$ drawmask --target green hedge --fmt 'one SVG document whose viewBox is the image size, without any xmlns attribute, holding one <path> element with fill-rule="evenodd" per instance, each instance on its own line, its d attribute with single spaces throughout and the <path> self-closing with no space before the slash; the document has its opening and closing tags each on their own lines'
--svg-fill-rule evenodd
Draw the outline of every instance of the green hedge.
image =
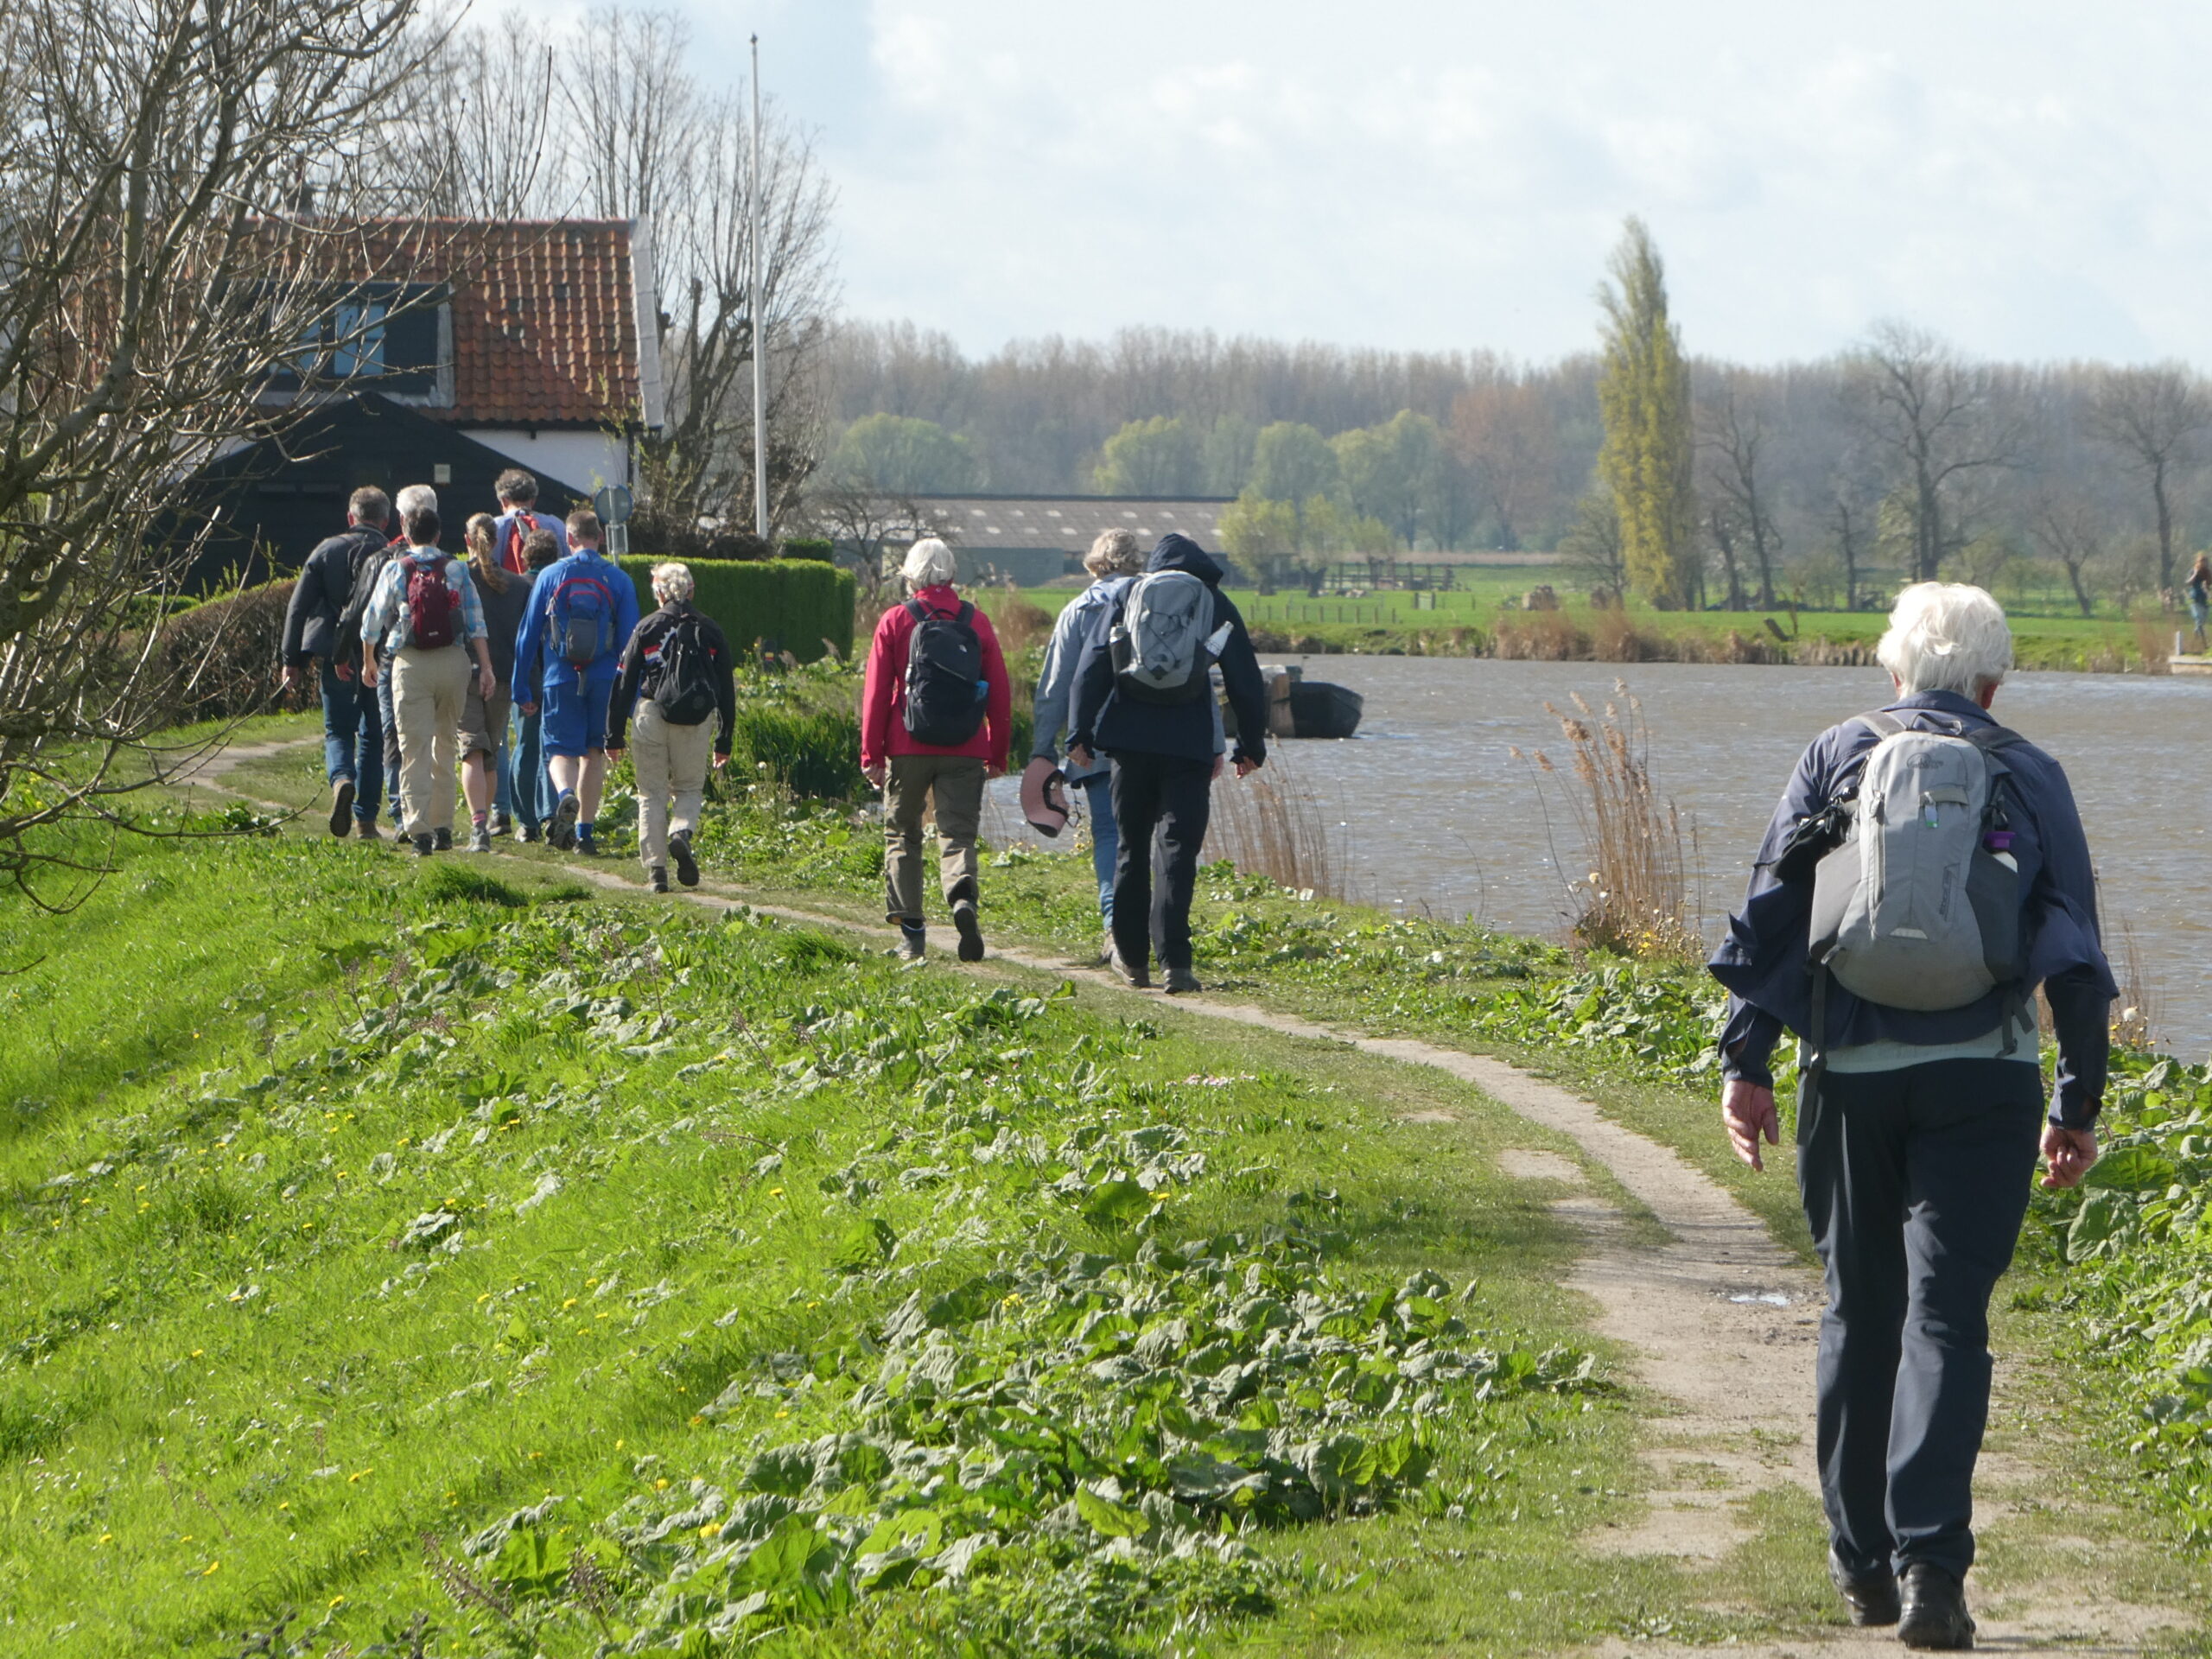
<svg viewBox="0 0 2212 1659">
<path fill-rule="evenodd" d="M 695 603 L 722 626 L 734 651 L 745 658 L 764 643 L 788 652 L 802 662 L 814 661 L 830 651 L 847 659 L 852 653 L 855 582 L 851 573 L 811 560 L 783 559 L 753 562 L 689 560 L 695 582 Z M 618 561 L 636 583 L 642 610 L 652 609 L 651 569 L 661 560 L 651 556 L 627 556 Z"/>
</svg>

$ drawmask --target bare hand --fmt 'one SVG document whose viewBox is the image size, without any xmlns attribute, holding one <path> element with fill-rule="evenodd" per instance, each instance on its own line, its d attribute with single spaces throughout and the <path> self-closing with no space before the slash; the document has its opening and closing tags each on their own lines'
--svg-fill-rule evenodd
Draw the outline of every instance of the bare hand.
<svg viewBox="0 0 2212 1659">
<path fill-rule="evenodd" d="M 288 664 L 283 667 L 281 677 L 281 690 L 287 695 L 296 693 L 300 689 L 302 677 L 296 666 Z"/>
<path fill-rule="evenodd" d="M 2098 1153 L 2094 1128 L 2077 1130 L 2047 1124 L 2042 1135 L 2041 1150 L 2048 1167 L 2040 1185 L 2049 1191 L 2072 1188 L 2079 1184 L 2097 1160 Z"/>
<path fill-rule="evenodd" d="M 526 717 L 535 716 L 538 712 L 538 705 L 533 702 L 526 702 L 518 705 L 521 713 Z"/>
<path fill-rule="evenodd" d="M 1239 756 L 1236 763 L 1237 775 L 1240 779 L 1244 779 L 1261 769 L 1263 762 L 1246 756 Z"/>
<path fill-rule="evenodd" d="M 1071 746 L 1065 753 L 1066 760 L 1078 771 L 1089 770 L 1094 764 L 1095 757 L 1090 750 L 1080 746 Z"/>
<path fill-rule="evenodd" d="M 361 670 L 360 677 L 361 683 L 365 687 L 373 689 L 378 684 L 380 677 L 379 671 L 375 663 L 365 663 Z"/>
<path fill-rule="evenodd" d="M 341 681 L 351 683 L 356 678 L 356 669 L 351 662 L 342 661 L 333 664 L 334 671 Z"/>
<path fill-rule="evenodd" d="M 621 745 L 609 745 L 603 751 L 608 766 L 612 766 L 619 764 L 624 751 Z"/>
<path fill-rule="evenodd" d="M 997 779 L 1005 776 L 1007 769 L 1002 766 L 987 764 L 986 770 L 987 779 Z"/>
<path fill-rule="evenodd" d="M 1759 1141 L 1773 1146 L 1779 1146 L 1778 1116 L 1772 1088 L 1756 1085 L 1743 1080 L 1730 1080 L 1724 1084 L 1721 1112 L 1736 1155 L 1757 1172 L 1764 1169 Z"/>
<path fill-rule="evenodd" d="M 883 788 L 887 773 L 887 764 L 880 762 L 862 766 L 863 776 L 871 786 L 880 789 Z"/>
<path fill-rule="evenodd" d="M 1217 753 L 1213 759 L 1210 777 L 1210 780 L 1217 781 L 1221 779 L 1225 769 L 1225 757 L 1222 753 Z"/>
<path fill-rule="evenodd" d="M 481 696 L 487 703 L 494 697 L 497 689 L 496 677 L 489 669 L 479 669 L 479 685 Z"/>
<path fill-rule="evenodd" d="M 712 759 L 712 765 L 715 769 L 719 770 L 724 768 L 728 763 L 730 757 L 727 753 L 716 753 Z"/>
</svg>

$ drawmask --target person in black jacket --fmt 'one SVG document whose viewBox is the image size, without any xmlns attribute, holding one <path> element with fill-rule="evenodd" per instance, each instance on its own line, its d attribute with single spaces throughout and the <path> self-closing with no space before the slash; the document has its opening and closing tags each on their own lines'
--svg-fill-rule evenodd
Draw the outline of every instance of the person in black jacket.
<svg viewBox="0 0 2212 1659">
<path fill-rule="evenodd" d="M 354 491 L 348 503 L 347 530 L 319 543 L 303 563 L 288 607 L 281 646 L 282 687 L 287 694 L 297 692 L 310 659 L 321 661 L 321 694 L 325 722 L 326 774 L 334 789 L 329 833 L 342 837 L 356 826 L 364 839 L 374 839 L 384 776 L 384 736 L 378 696 L 358 682 L 354 652 L 340 648 L 340 623 L 364 565 L 385 547 L 391 503 L 382 489 L 365 487 Z"/>
<path fill-rule="evenodd" d="M 1149 985 L 1148 957 L 1156 953 L 1171 994 L 1201 990 L 1193 971 L 1189 911 L 1210 811 L 1211 782 L 1222 769 L 1211 695 L 1180 703 L 1150 702 L 1123 695 L 1116 681 L 1109 640 L 1138 585 L 1131 583 L 1096 625 L 1079 660 L 1071 701 L 1067 757 L 1078 766 L 1089 766 L 1093 751 L 1106 753 L 1112 762 L 1111 798 L 1119 842 L 1113 887 L 1113 966 L 1130 984 Z M 1268 702 L 1254 649 L 1237 607 L 1219 588 L 1224 568 L 1188 537 L 1171 533 L 1160 542 L 1147 562 L 1147 574 L 1179 570 L 1198 577 L 1211 591 L 1213 607 L 1210 637 L 1224 638 L 1215 657 L 1239 733 L 1233 759 L 1240 779 L 1264 765 Z"/>
<path fill-rule="evenodd" d="M 651 584 L 660 607 L 640 620 L 620 659 L 610 708 L 607 751 L 610 766 L 618 760 L 634 703 L 637 729 L 632 760 L 640 815 L 639 852 L 652 892 L 668 891 L 667 861 L 672 856 L 681 884 L 696 887 L 700 875 L 691 840 L 702 807 L 711 736 L 712 764 L 717 770 L 728 762 L 732 745 L 734 712 L 734 658 L 721 627 L 691 604 L 695 580 L 685 564 L 671 561 L 654 566 Z M 718 723 L 711 727 L 707 717 L 679 723 L 662 704 L 680 691 L 669 677 L 676 673 L 681 652 L 711 693 Z"/>
</svg>

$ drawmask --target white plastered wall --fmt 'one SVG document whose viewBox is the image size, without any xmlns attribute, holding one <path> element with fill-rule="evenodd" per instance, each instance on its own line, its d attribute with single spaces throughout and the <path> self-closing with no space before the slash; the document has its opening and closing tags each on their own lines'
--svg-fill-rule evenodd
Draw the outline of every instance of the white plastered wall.
<svg viewBox="0 0 2212 1659">
<path fill-rule="evenodd" d="M 469 429 L 467 436 L 508 457 L 541 480 L 556 482 L 584 497 L 604 485 L 632 483 L 628 441 L 621 435 L 602 431 L 542 430 L 534 435 L 524 429 Z"/>
</svg>

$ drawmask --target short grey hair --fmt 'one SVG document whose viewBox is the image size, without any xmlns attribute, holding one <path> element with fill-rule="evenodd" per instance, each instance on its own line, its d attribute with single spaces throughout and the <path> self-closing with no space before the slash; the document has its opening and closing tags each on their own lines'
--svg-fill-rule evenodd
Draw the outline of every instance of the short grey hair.
<svg viewBox="0 0 2212 1659">
<path fill-rule="evenodd" d="M 690 600 L 695 592 L 695 578 L 684 563 L 670 561 L 655 564 L 651 572 L 652 587 L 656 599 L 664 603 L 671 600 Z"/>
<path fill-rule="evenodd" d="M 955 580 L 957 568 L 956 556 L 945 542 L 937 537 L 928 537 L 915 542 L 906 553 L 901 569 L 902 577 L 915 588 L 950 583 Z"/>
<path fill-rule="evenodd" d="M 438 499 L 435 490 L 429 485 L 415 484 L 401 487 L 395 505 L 403 519 L 409 512 L 420 509 L 435 512 L 438 509 Z"/>
<path fill-rule="evenodd" d="M 1944 690 L 1971 697 L 2000 683 L 2012 664 L 2012 638 L 2001 607 L 1986 590 L 1968 584 L 1928 582 L 1907 586 L 1898 596 L 1876 652 L 1878 662 L 1893 676 L 1907 693 Z"/>
<path fill-rule="evenodd" d="M 1096 578 L 1141 573 L 1145 564 L 1145 556 L 1134 532 L 1119 527 L 1099 533 L 1083 561 L 1085 569 Z"/>
</svg>

